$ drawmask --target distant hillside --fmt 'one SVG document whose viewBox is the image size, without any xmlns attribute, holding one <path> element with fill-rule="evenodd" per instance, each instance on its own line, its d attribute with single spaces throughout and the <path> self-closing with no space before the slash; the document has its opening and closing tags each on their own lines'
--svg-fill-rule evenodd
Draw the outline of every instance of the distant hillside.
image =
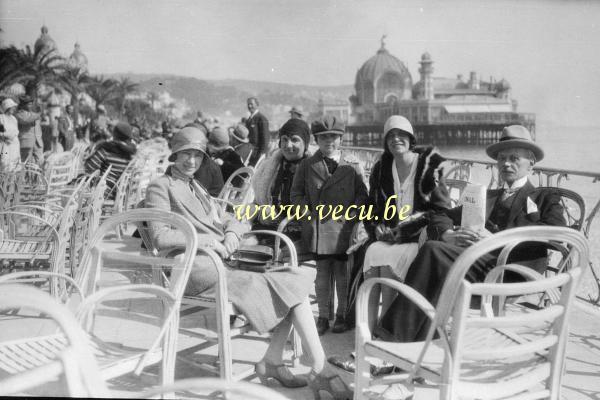
<svg viewBox="0 0 600 400">
<path fill-rule="evenodd" d="M 161 74 L 127 74 L 112 74 L 111 77 L 126 77 L 139 84 L 141 91 L 148 92 L 153 91 L 158 93 L 166 91 L 175 99 L 184 99 L 192 110 L 200 110 L 211 115 L 230 117 L 234 119 L 238 119 L 246 114 L 245 100 L 252 95 L 259 98 L 262 110 L 277 126 L 288 118 L 287 112 L 292 105 L 300 105 L 307 111 L 312 112 L 316 110 L 317 102 L 321 97 L 324 101 L 341 100 L 347 100 L 353 91 L 352 85 L 334 86 L 315 86 L 232 79 L 222 80 L 203 80 L 195 78 Z"/>
</svg>

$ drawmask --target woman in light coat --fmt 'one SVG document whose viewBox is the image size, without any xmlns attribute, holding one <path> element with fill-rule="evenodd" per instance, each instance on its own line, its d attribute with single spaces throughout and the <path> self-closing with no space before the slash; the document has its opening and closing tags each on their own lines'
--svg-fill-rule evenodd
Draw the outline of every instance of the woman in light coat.
<svg viewBox="0 0 600 400">
<path fill-rule="evenodd" d="M 308 298 L 313 283 L 313 273 L 303 268 L 292 268 L 286 271 L 260 273 L 228 268 L 226 276 L 229 299 L 244 315 L 256 330 L 261 333 L 272 331 L 271 342 L 264 357 L 254 368 L 262 383 L 271 377 L 287 387 L 297 387 L 321 383 L 325 390 L 330 389 L 332 381 L 338 377 L 330 373 L 326 375 L 324 352 L 319 339 Z M 174 163 L 169 172 L 150 183 L 147 189 L 145 203 L 146 207 L 167 210 L 183 215 L 193 224 L 197 231 L 200 246 L 212 248 L 223 258 L 228 258 L 239 246 L 243 234 L 248 231 L 248 225 L 237 220 L 222 209 L 193 177 L 206 155 L 207 138 L 199 128 L 186 127 L 175 134 L 172 140 L 172 153 L 168 160 Z M 283 362 L 283 351 L 292 326 L 297 330 L 312 361 L 312 370 L 308 380 L 304 377 L 293 374 Z M 185 293 L 192 295 L 206 291 L 217 283 L 217 274 L 208 256 L 197 255 Z M 181 233 L 173 230 L 167 225 L 151 222 L 150 227 L 153 243 L 160 250 L 182 245 L 186 242 Z"/>
<path fill-rule="evenodd" d="M 0 123 L 0 172 L 11 171 L 20 160 L 20 145 L 18 137 L 19 132 L 17 120 L 14 115 L 18 104 L 10 98 L 6 98 L 1 104 Z"/>
</svg>

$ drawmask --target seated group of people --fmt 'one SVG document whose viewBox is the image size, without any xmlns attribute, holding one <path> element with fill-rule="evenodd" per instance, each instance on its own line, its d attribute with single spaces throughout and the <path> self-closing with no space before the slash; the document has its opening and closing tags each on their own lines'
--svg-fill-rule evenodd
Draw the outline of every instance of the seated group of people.
<svg viewBox="0 0 600 400">
<path fill-rule="evenodd" d="M 227 285 L 230 299 L 258 332 L 272 332 L 271 342 L 264 357 L 255 367 L 261 382 L 273 377 L 286 387 L 310 386 L 316 396 L 321 390 L 330 392 L 334 398 L 351 398 L 352 392 L 327 363 L 319 337 L 329 329 L 330 314 L 331 282 L 336 282 L 338 301 L 332 332 L 342 332 L 350 328 L 345 320 L 347 279 L 345 266 L 351 233 L 358 219 L 318 218 L 317 205 L 342 205 L 345 209 L 352 205 L 373 205 L 372 219 L 364 221 L 369 238 L 363 269 L 366 278 L 383 276 L 401 280 L 422 294 L 435 305 L 447 274 L 453 262 L 464 249 L 486 235 L 461 227 L 461 209 L 451 207 L 440 166 L 444 159 L 433 147 L 416 146 L 416 138 L 409 120 L 400 116 L 391 116 L 384 126 L 383 155 L 371 170 L 368 192 L 358 160 L 341 153 L 340 147 L 345 128 L 341 121 L 330 115 L 312 124 L 312 130 L 303 120 L 291 119 L 279 130 L 279 148 L 260 164 L 253 180 L 256 202 L 262 205 L 295 205 L 306 207 L 311 217 L 293 222 L 292 234 L 316 260 L 316 279 L 311 269 L 295 268 L 283 271 L 258 273 L 234 269 L 227 270 Z M 166 174 L 151 183 L 146 192 L 146 207 L 172 211 L 187 217 L 197 229 L 200 245 L 212 248 L 225 259 L 238 249 L 250 225 L 223 211 L 213 198 L 206 164 L 209 152 L 216 153 L 231 149 L 224 139 L 228 132 L 212 131 L 208 138 L 204 129 L 191 125 L 174 134 L 171 144 L 173 165 Z M 527 179 L 535 163 L 545 155 L 525 127 L 514 125 L 505 128 L 500 141 L 487 147 L 487 154 L 496 161 L 503 188 L 487 192 L 486 228 L 489 233 L 530 225 L 565 225 L 559 194 L 550 189 L 535 189 Z M 405 298 L 385 291 L 373 294 L 370 325 L 376 336 L 397 341 L 421 340 L 427 329 L 425 316 Z M 311 371 L 308 377 L 294 375 L 283 363 L 283 350 L 292 326 L 296 329 L 311 360 Z M 216 283 L 216 274 L 207 257 L 198 254 L 186 291 L 191 294 L 205 291 Z M 162 224 L 151 224 L 151 236 L 158 250 L 181 245 L 185 241 L 181 234 Z M 425 217 L 398 228 L 398 219 L 385 219 L 385 208 L 391 202 L 400 208 L 409 204 L 411 213 L 424 212 Z M 518 247 L 509 261 L 535 260 L 546 256 L 546 250 L 539 246 L 524 244 Z M 494 265 L 495 255 L 491 255 L 476 262 L 466 278 L 480 282 Z M 319 317 L 315 323 L 308 298 L 314 284 L 317 297 Z M 253 222 L 256 227 L 274 229 L 278 222 L 259 218 Z M 319 149 L 312 155 L 307 151 L 311 133 L 315 136 Z M 420 248 L 418 242 L 423 230 L 427 232 L 427 240 Z M 383 299 L 381 315 L 378 319 L 379 295 Z M 347 363 L 337 364 L 352 369 Z"/>
</svg>

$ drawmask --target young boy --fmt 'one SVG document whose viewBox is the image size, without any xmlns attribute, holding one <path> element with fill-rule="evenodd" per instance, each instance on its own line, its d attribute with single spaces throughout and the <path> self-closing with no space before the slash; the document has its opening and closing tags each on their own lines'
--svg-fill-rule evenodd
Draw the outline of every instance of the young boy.
<svg viewBox="0 0 600 400">
<path fill-rule="evenodd" d="M 330 284 L 331 280 L 335 280 L 338 302 L 332 333 L 340 333 L 349 329 L 345 320 L 347 294 L 346 255 L 353 226 L 358 220 L 356 213 L 348 212 L 352 219 L 344 218 L 349 206 L 354 205 L 359 206 L 365 204 L 368 195 L 360 165 L 354 157 L 342 156 L 340 149 L 342 138 L 345 131 L 344 123 L 334 116 L 326 115 L 320 120 L 313 122 L 312 127 L 319 149 L 314 155 L 302 161 L 295 174 L 291 190 L 291 202 L 303 210 L 306 205 L 310 211 L 310 217 L 306 216 L 302 218 L 302 237 L 308 249 L 315 254 L 317 269 L 315 284 L 319 315 L 316 325 L 320 336 L 329 329 L 331 289 Z M 342 211 L 335 214 L 331 211 L 341 206 Z"/>
</svg>

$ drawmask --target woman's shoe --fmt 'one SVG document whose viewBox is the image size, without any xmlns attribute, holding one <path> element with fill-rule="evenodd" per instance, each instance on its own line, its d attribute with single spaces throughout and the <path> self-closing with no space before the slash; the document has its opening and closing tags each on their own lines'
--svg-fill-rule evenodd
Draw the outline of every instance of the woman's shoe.
<svg viewBox="0 0 600 400">
<path fill-rule="evenodd" d="M 313 393 L 315 400 L 320 400 L 321 398 L 320 391 L 328 392 L 334 400 L 352 400 L 354 393 L 338 375 L 334 375 L 327 377 L 321 374 L 316 373 L 314 370 L 311 370 L 308 380 L 308 384 Z M 337 380 L 341 385 L 332 386 L 332 382 Z M 336 390 L 337 386 L 341 386 L 342 390 Z"/>
<path fill-rule="evenodd" d="M 267 386 L 268 378 L 272 378 L 278 381 L 282 386 L 290 388 L 297 388 L 307 386 L 308 383 L 306 378 L 294 375 L 289 369 L 288 367 L 282 364 L 278 365 L 269 364 L 263 361 L 261 361 L 255 365 L 255 372 L 262 384 Z"/>
<path fill-rule="evenodd" d="M 329 329 L 329 323 L 328 319 L 323 317 L 319 317 L 316 324 L 318 335 L 321 336 Z"/>
</svg>

